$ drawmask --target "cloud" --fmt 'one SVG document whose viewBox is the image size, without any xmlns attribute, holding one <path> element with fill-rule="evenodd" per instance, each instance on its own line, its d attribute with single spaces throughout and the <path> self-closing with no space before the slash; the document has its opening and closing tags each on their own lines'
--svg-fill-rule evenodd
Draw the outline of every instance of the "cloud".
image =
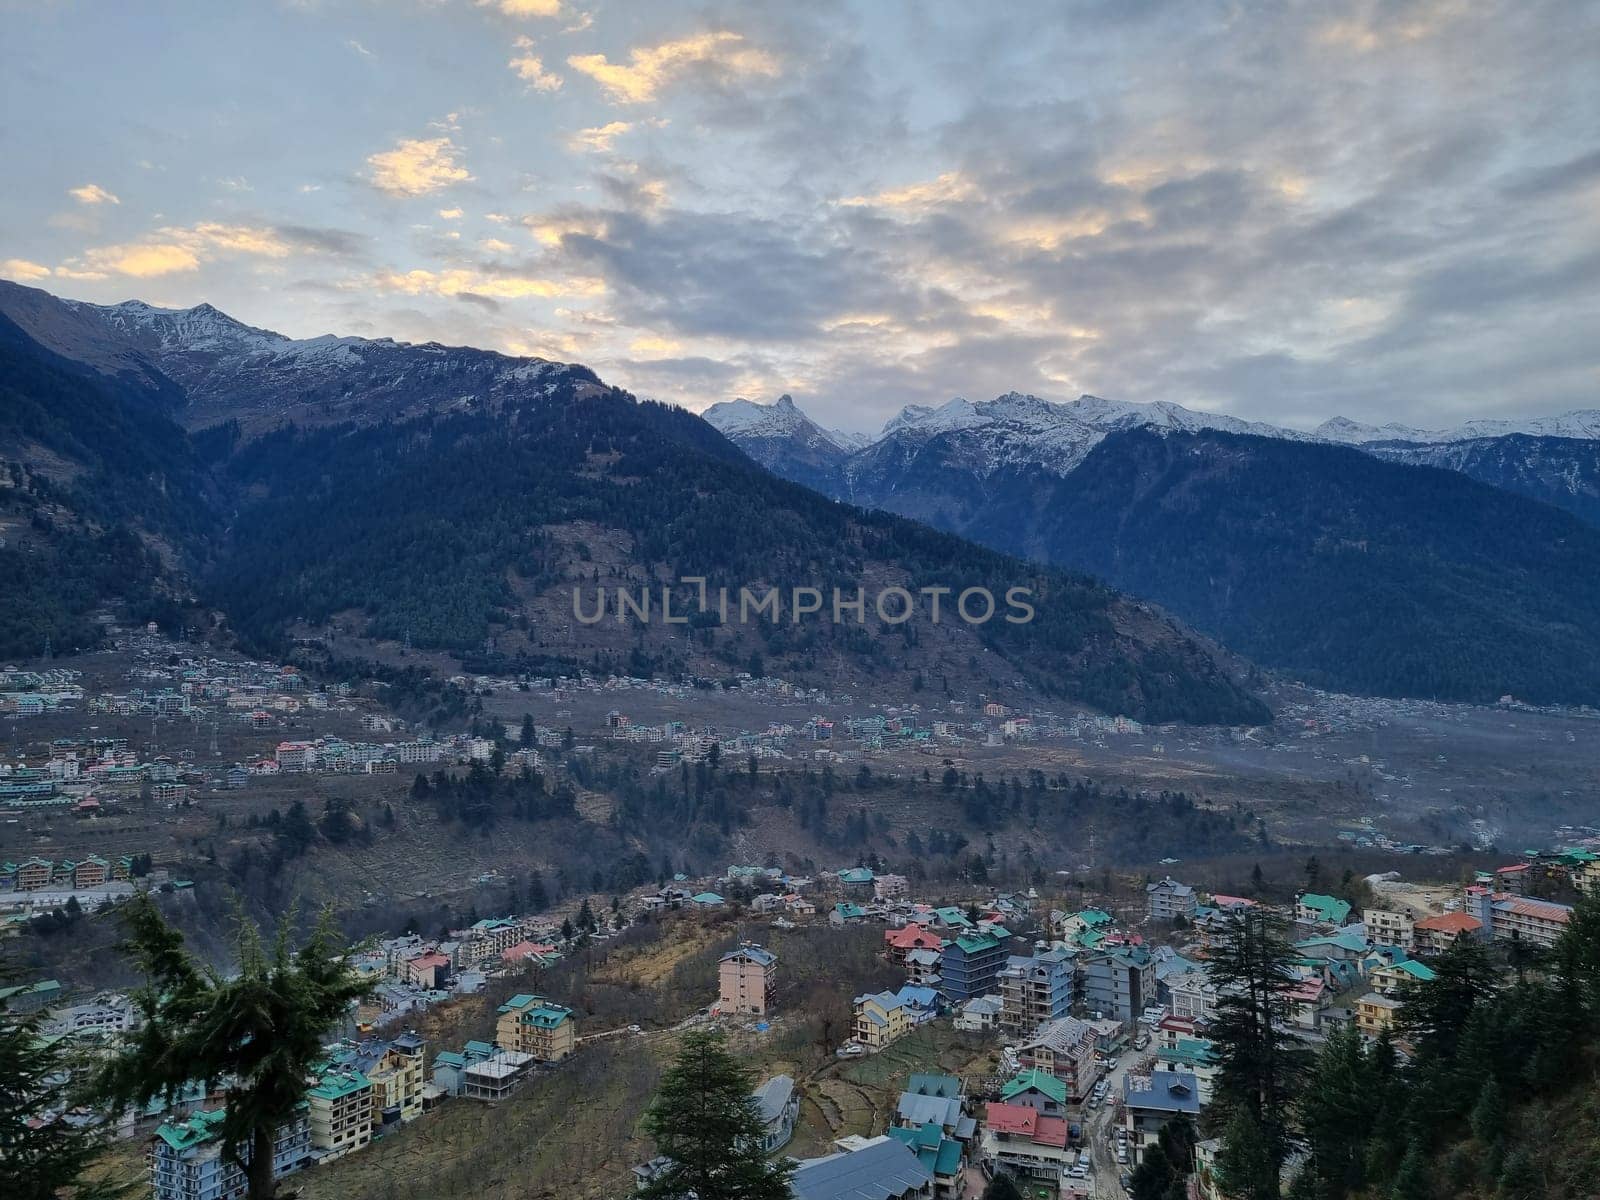
<svg viewBox="0 0 1600 1200">
<path fill-rule="evenodd" d="M 387 271 L 379 273 L 358 286 L 369 286 L 378 291 L 408 295 L 434 295 L 454 298 L 466 294 L 498 300 L 595 295 L 603 294 L 606 289 L 603 281 L 595 278 L 574 277 L 562 279 L 513 274 L 495 274 L 461 267 L 439 271 L 416 269 L 404 272 Z"/>
<path fill-rule="evenodd" d="M 580 130 L 569 137 L 567 146 L 574 151 L 609 151 L 617 138 L 633 128 L 633 122 L 614 121 L 603 125 Z"/>
<path fill-rule="evenodd" d="M 0 275 L 25 282 L 46 278 L 52 274 L 50 267 L 19 258 L 10 258 L 0 262 Z"/>
<path fill-rule="evenodd" d="M 519 18 L 553 18 L 563 14 L 563 0 L 478 0 L 479 7 L 492 6 L 508 17 Z"/>
<path fill-rule="evenodd" d="M 438 210 L 439 217 L 446 220 L 459 220 L 463 215 L 463 210 L 459 207 L 451 207 Z"/>
<path fill-rule="evenodd" d="M 370 181 L 380 190 L 395 196 L 414 197 L 441 190 L 452 185 L 471 180 L 473 176 L 459 161 L 460 151 L 448 136 L 427 139 L 402 139 L 393 149 L 372 154 L 367 160 L 371 170 Z"/>
<path fill-rule="evenodd" d="M 116 275 L 147 279 L 196 271 L 205 263 L 219 257 L 238 256 L 281 260 L 296 252 L 351 254 L 360 241 L 353 234 L 300 226 L 256 226 L 203 221 L 190 227 L 162 227 L 141 241 L 94 247 L 58 266 L 55 273 L 71 278 L 93 279 Z"/>
<path fill-rule="evenodd" d="M 370 58 L 376 57 L 374 53 L 357 39 L 349 39 L 345 42 L 347 47 L 358 54 L 363 57 Z"/>
<path fill-rule="evenodd" d="M 936 179 L 885 190 L 871 195 L 848 197 L 839 202 L 845 206 L 872 207 L 899 210 L 925 211 L 942 206 L 959 203 L 972 198 L 977 190 L 977 185 L 958 170 L 939 175 Z"/>
<path fill-rule="evenodd" d="M 776 76 L 779 72 L 778 59 L 766 51 L 749 45 L 742 35 L 729 31 L 708 32 L 631 51 L 628 64 L 612 63 L 602 54 L 572 55 L 567 60 L 570 67 L 594 79 L 614 102 L 631 104 L 652 101 L 663 86 L 680 77 L 697 73 L 722 81 L 742 76 Z"/>
<path fill-rule="evenodd" d="M 121 201 L 117 196 L 98 184 L 90 183 L 70 189 L 68 194 L 81 203 L 87 205 L 111 204 L 120 205 Z"/>
<path fill-rule="evenodd" d="M 508 65 L 520 78 L 535 90 L 549 92 L 559 90 L 563 82 L 562 77 L 545 69 L 540 57 L 532 53 L 535 44 L 531 38 L 520 36 L 513 43 L 522 53 L 511 58 Z"/>
</svg>

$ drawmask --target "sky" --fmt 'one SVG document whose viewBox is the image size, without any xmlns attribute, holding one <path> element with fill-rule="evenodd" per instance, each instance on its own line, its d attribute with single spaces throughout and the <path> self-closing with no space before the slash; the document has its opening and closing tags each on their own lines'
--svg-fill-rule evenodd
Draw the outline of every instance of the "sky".
<svg viewBox="0 0 1600 1200">
<path fill-rule="evenodd" d="M 977 4 L 890 0 L 609 4 L 595 0 L 332 0 L 142 3 L 0 0 L 0 276 L 79 299 L 184 307 L 207 301 L 245 322 L 300 337 L 331 333 L 473 345 L 591 365 L 610 383 L 697 410 L 737 395 L 767 402 L 786 392 L 825 425 L 873 431 L 903 406 L 1021 391 L 1053 399 L 1161 400 L 1304 428 L 1332 415 L 1422 425 L 1600 407 L 1600 4 L 1538 0 L 1228 3 L 1199 0 Z"/>
</svg>

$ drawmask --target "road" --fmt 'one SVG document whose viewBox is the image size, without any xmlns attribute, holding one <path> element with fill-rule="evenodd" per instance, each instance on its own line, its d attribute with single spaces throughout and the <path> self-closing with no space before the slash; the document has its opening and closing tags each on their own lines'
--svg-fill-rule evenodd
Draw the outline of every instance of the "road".
<svg viewBox="0 0 1600 1200">
<path fill-rule="evenodd" d="M 1119 1164 L 1116 1159 L 1116 1130 L 1124 1079 L 1131 1069 L 1142 1069 L 1154 1060 L 1150 1051 L 1138 1052 L 1130 1050 L 1121 1055 L 1113 1068 L 1105 1077 L 1108 1082 L 1107 1100 L 1098 1108 L 1086 1110 L 1085 1144 L 1092 1149 L 1092 1177 L 1097 1200 L 1120 1200 L 1124 1196 L 1119 1179 L 1121 1172 L 1131 1170 L 1132 1164 Z"/>
</svg>

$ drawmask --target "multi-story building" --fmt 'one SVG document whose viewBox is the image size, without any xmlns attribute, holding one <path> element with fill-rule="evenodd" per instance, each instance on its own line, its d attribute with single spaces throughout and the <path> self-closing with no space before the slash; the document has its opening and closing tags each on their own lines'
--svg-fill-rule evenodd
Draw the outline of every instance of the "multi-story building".
<svg viewBox="0 0 1600 1200">
<path fill-rule="evenodd" d="M 1483 923 L 1474 916 L 1459 912 L 1451 912 L 1416 920 L 1413 929 L 1414 948 L 1417 953 L 1432 954 L 1442 953 L 1460 936 L 1476 937 L 1482 935 Z"/>
<path fill-rule="evenodd" d="M 154 1200 L 236 1200 L 248 1194 L 248 1182 L 244 1167 L 222 1155 L 222 1124 L 226 1113 L 222 1110 L 198 1111 L 182 1122 L 162 1123 L 152 1137 L 146 1155 Z M 274 1140 L 273 1177 L 280 1178 L 304 1166 L 310 1154 L 310 1139 L 307 1115 L 303 1112 L 280 1127 Z M 251 1146 L 240 1147 L 240 1158 L 245 1165 L 250 1162 Z"/>
<path fill-rule="evenodd" d="M 17 865 L 15 876 L 17 890 L 22 891 L 40 890 L 50 885 L 55 867 L 52 861 L 38 857 L 30 857 Z"/>
<path fill-rule="evenodd" d="M 737 949 L 722 956 L 719 962 L 719 1010 L 724 1013 L 764 1015 L 768 1010 L 772 1000 L 777 966 L 777 956 L 755 943 L 744 943 Z"/>
<path fill-rule="evenodd" d="M 899 994 L 888 992 L 856 996 L 854 1003 L 854 1040 L 871 1050 L 880 1050 L 911 1031 L 916 1023 L 911 1007 Z"/>
<path fill-rule="evenodd" d="M 1029 957 L 1011 956 L 997 978 L 1002 999 L 1001 1028 L 1009 1033 L 1024 1034 L 1070 1014 L 1074 995 L 1074 952 L 1064 947 L 1040 951 Z"/>
<path fill-rule="evenodd" d="M 931 950 L 936 954 L 943 949 L 944 940 L 937 934 L 916 923 L 909 923 L 903 927 L 885 930 L 885 949 L 890 962 L 899 965 L 906 963 L 910 954 L 918 950 Z"/>
<path fill-rule="evenodd" d="M 1198 906 L 1198 901 L 1193 888 L 1169 877 L 1146 885 L 1148 914 L 1152 920 L 1171 921 L 1179 917 L 1192 921 Z"/>
<path fill-rule="evenodd" d="M 355 1069 L 337 1067 L 324 1072 L 316 1085 L 307 1091 L 311 1151 L 317 1161 L 331 1161 L 366 1146 L 371 1140 L 374 1121 L 373 1084 Z"/>
<path fill-rule="evenodd" d="M 992 931 L 963 932 L 943 947 L 939 974 L 941 991 L 953 1005 L 971 998 L 997 992 L 998 977 L 1007 960 L 1006 940 Z"/>
<path fill-rule="evenodd" d="M 1046 1116 L 1037 1109 L 1026 1105 L 990 1102 L 984 1108 L 982 1155 L 1019 1179 L 1036 1179 L 1049 1185 L 1052 1195 L 1059 1186 L 1066 1170 L 1076 1159 L 1076 1152 L 1070 1148 L 1070 1130 L 1066 1118 Z"/>
<path fill-rule="evenodd" d="M 1069 1016 L 1050 1022 L 1017 1048 L 1018 1061 L 1022 1070 L 1040 1070 L 1052 1075 L 1064 1084 L 1071 1102 L 1078 1102 L 1092 1087 L 1097 1074 L 1095 1066 L 1096 1035 L 1092 1027 L 1085 1022 Z"/>
<path fill-rule="evenodd" d="M 1518 940 L 1536 946 L 1546 948 L 1552 947 L 1566 926 L 1573 910 L 1569 905 L 1496 891 L 1480 886 L 1466 888 L 1465 908 L 1468 913 L 1478 919 L 1493 940 L 1504 941 Z"/>
<path fill-rule="evenodd" d="M 1192 1072 L 1156 1069 L 1146 1076 L 1127 1075 L 1124 1080 L 1123 1102 L 1124 1108 L 1124 1125 L 1135 1162 L 1139 1161 L 1145 1149 L 1157 1141 L 1162 1127 L 1179 1117 L 1197 1118 L 1200 1108 L 1198 1081 Z"/>
<path fill-rule="evenodd" d="M 1396 997 L 1370 992 L 1359 998 L 1356 1003 L 1356 1021 L 1358 1030 L 1364 1037 L 1375 1038 L 1384 1030 L 1392 1030 L 1395 1026 L 1397 1014 L 1403 1003 Z"/>
<path fill-rule="evenodd" d="M 1413 943 L 1414 929 L 1414 920 L 1409 913 L 1397 911 L 1368 908 L 1363 911 L 1363 919 L 1368 939 L 1374 944 L 1409 949 Z"/>
<path fill-rule="evenodd" d="M 414 1119 L 422 1114 L 423 1089 L 425 1082 L 426 1040 L 409 1030 L 391 1039 L 372 1039 L 342 1046 L 331 1055 L 335 1065 L 349 1068 L 366 1077 L 371 1082 L 374 1126 L 381 1126 Z"/>
<path fill-rule="evenodd" d="M 1173 1016 L 1199 1022 L 1208 1022 L 1216 1018 L 1217 1012 L 1218 989 L 1204 969 L 1168 975 L 1163 985 L 1167 991 L 1169 1007 Z"/>
<path fill-rule="evenodd" d="M 1306 893 L 1296 899 L 1295 919 L 1302 923 L 1340 927 L 1347 923 L 1352 908 L 1347 901 L 1324 894 Z"/>
<path fill-rule="evenodd" d="M 1114 1018 L 1131 1027 L 1145 1008 L 1156 1001 L 1156 982 L 1153 961 L 1144 949 L 1135 947 L 1086 955 L 1078 960 L 1077 968 L 1085 1011 Z"/>
<path fill-rule="evenodd" d="M 531 994 L 518 994 L 497 1010 L 496 1043 L 502 1048 L 532 1055 L 535 1060 L 547 1062 L 559 1061 L 572 1053 L 576 1043 L 576 1018 L 570 1008 Z"/>
</svg>

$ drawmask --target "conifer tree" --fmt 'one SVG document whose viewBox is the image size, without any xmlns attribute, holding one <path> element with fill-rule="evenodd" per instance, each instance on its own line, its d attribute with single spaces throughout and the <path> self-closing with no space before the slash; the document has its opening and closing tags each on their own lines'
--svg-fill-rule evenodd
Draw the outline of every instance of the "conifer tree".
<svg viewBox="0 0 1600 1200">
<path fill-rule="evenodd" d="M 790 1200 L 789 1179 L 793 1166 L 787 1161 L 768 1161 L 761 1149 L 765 1127 L 752 1093 L 753 1078 L 724 1047 L 721 1037 L 704 1031 L 687 1034 L 674 1064 L 664 1074 L 644 1127 L 671 1165 L 635 1195 L 640 1200 L 680 1200 L 691 1193 L 699 1200 Z"/>
</svg>

